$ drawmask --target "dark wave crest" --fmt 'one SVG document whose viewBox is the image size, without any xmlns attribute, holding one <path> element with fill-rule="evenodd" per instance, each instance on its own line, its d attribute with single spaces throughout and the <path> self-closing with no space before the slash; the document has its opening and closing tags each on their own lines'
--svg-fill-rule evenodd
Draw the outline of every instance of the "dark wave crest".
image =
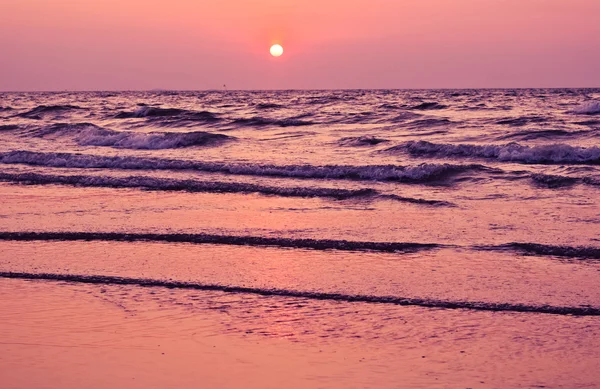
<svg viewBox="0 0 600 389">
<path fill-rule="evenodd" d="M 577 259 L 600 259 L 600 248 L 594 247 L 582 247 L 560 246 L 531 243 L 524 243 L 515 242 L 497 246 L 488 246 L 487 249 L 491 249 L 496 251 L 503 250 L 510 250 L 520 252 L 527 255 L 536 255 L 553 256 Z"/>
<path fill-rule="evenodd" d="M 583 178 L 583 182 L 586 184 L 596 186 L 600 186 L 600 176 L 591 176 Z"/>
<path fill-rule="evenodd" d="M 427 183 L 438 182 L 465 172 L 497 171 L 481 165 L 473 164 L 465 165 L 443 164 L 424 164 L 412 166 L 381 165 L 365 166 L 333 165 L 318 166 L 308 165 L 262 165 L 258 164 L 206 162 L 134 157 L 106 156 L 60 153 L 46 153 L 26 151 L 13 151 L 5 153 L 0 153 L 0 163 L 9 164 L 26 164 L 36 166 L 82 168 L 106 168 L 136 170 L 192 170 L 237 175 L 316 179 L 339 179 L 373 181 L 391 181 L 413 183 Z"/>
<path fill-rule="evenodd" d="M 11 131 L 18 130 L 20 127 L 17 125 L 12 125 L 8 124 L 10 125 L 0 125 L 0 131 Z"/>
<path fill-rule="evenodd" d="M 230 136 L 200 131 L 186 132 L 150 132 L 116 131 L 103 128 L 90 123 L 57 123 L 24 132 L 23 135 L 43 138 L 48 137 L 72 137 L 77 144 L 84 146 L 107 146 L 116 148 L 137 149 L 146 149 L 151 150 L 181 148 L 196 146 L 215 146 L 236 139 Z"/>
<path fill-rule="evenodd" d="M 529 124 L 536 123 L 544 123 L 548 121 L 548 119 L 543 117 L 537 116 L 522 116 L 524 117 L 510 118 L 502 119 L 496 122 L 496 124 L 512 126 L 513 127 L 521 127 Z"/>
<path fill-rule="evenodd" d="M 345 189 L 305 187 L 273 187 L 242 183 L 187 180 L 180 180 L 140 176 L 119 177 L 99 176 L 65 175 L 54 175 L 31 173 L 0 173 L 0 181 L 36 185 L 56 184 L 83 187 L 132 188 L 149 190 L 221 193 L 257 193 L 265 195 L 273 195 L 285 197 L 317 197 L 332 198 L 340 200 L 353 198 L 372 197 L 379 195 L 377 191 L 370 189 L 349 190 Z M 413 202 L 420 201 L 415 198 Z M 421 200 L 426 205 L 425 200 Z"/>
<path fill-rule="evenodd" d="M 589 101 L 572 110 L 574 111 L 571 112 L 575 114 L 586 115 L 596 115 L 600 114 L 600 101 Z"/>
<path fill-rule="evenodd" d="M 222 120 L 214 113 L 206 111 L 195 111 L 173 108 L 166 108 L 143 106 L 132 112 L 121 112 L 116 115 L 115 118 L 123 119 L 130 118 L 169 119 L 178 119 L 182 121 L 205 122 L 210 123 Z"/>
<path fill-rule="evenodd" d="M 552 138 L 558 138 L 579 137 L 587 135 L 592 135 L 595 133 L 592 131 L 577 131 L 555 130 L 540 130 L 538 131 L 532 130 L 528 131 L 522 131 L 501 136 L 496 139 L 501 140 L 515 139 L 524 141 L 525 140 L 536 140 Z"/>
<path fill-rule="evenodd" d="M 580 181 L 578 178 L 565 176 L 556 175 L 538 174 L 532 174 L 532 178 L 538 185 L 550 188 L 556 188 L 569 187 L 576 184 Z"/>
<path fill-rule="evenodd" d="M 90 232 L 0 232 L 0 240 L 9 241 L 101 241 L 134 242 L 142 241 L 176 243 L 213 244 L 244 246 L 275 247 L 303 249 L 352 251 L 367 251 L 397 253 L 407 253 L 446 248 L 465 249 L 478 251 L 495 251 L 502 252 L 509 251 L 534 256 L 550 256 L 581 260 L 600 260 L 600 247 L 548 245 L 544 244 L 523 242 L 514 242 L 497 245 L 464 246 L 435 243 L 355 241 L 322 239 L 302 239 L 290 238 L 203 234 L 186 234 L 180 233 L 170 234 L 148 233 Z"/>
<path fill-rule="evenodd" d="M 75 110 L 81 110 L 82 108 L 78 106 L 72 105 L 49 105 L 51 106 L 44 105 L 40 105 L 26 112 L 16 115 L 23 118 L 36 119 L 42 119 L 45 115 L 52 114 L 60 114 Z"/>
<path fill-rule="evenodd" d="M 76 139 L 78 144 L 88 146 L 108 146 L 118 148 L 155 150 L 162 149 L 166 149 L 183 148 L 195 146 L 215 146 L 236 139 L 230 136 L 200 131 L 176 133 L 174 132 L 152 132 L 148 133 L 132 132 L 123 132 L 111 131 L 109 132 L 95 132 L 81 135 Z"/>
<path fill-rule="evenodd" d="M 144 106 L 133 112 L 121 112 L 116 115 L 115 118 L 132 118 L 155 117 L 164 117 L 180 115 L 186 111 L 181 109 L 169 108 L 164 108 Z"/>
<path fill-rule="evenodd" d="M 424 141 L 412 141 L 393 147 L 387 150 L 391 152 L 401 151 L 417 156 L 426 156 L 462 158 L 481 158 L 502 161 L 535 164 L 600 164 L 600 148 L 595 146 L 586 148 L 562 144 L 558 144 L 535 146 L 528 146 L 512 143 L 501 145 L 490 144 L 486 145 L 460 144 L 440 144 Z"/>
<path fill-rule="evenodd" d="M 296 118 L 272 119 L 259 116 L 254 117 L 233 119 L 232 124 L 239 126 L 243 126 L 260 127 L 272 125 L 273 126 L 286 127 L 309 126 L 317 123 L 311 121 L 303 120 Z"/>
<path fill-rule="evenodd" d="M 322 250 L 361 251 L 392 252 L 414 252 L 424 250 L 429 250 L 444 247 L 444 245 L 436 244 L 405 242 L 366 242 L 338 240 L 279 238 L 244 236 L 197 234 L 165 234 L 121 233 L 67 232 L 0 232 L 0 240 L 11 241 L 106 241 L 129 242 L 145 241 L 177 243 L 212 244 L 217 244 L 241 246 L 252 246 L 275 247 Z"/>
<path fill-rule="evenodd" d="M 280 289 L 259 288 L 188 282 L 111 276 L 37 273 L 0 272 L 0 277 L 15 279 L 57 281 L 101 285 L 129 285 L 143 287 L 159 287 L 173 289 L 188 289 L 210 291 L 219 291 L 230 293 L 256 294 L 264 296 L 274 296 L 339 301 L 357 303 L 391 304 L 405 306 L 414 306 L 426 308 L 449 309 L 464 309 L 482 311 L 531 313 L 582 316 L 600 316 L 600 308 L 594 307 L 573 307 L 540 305 L 542 306 L 519 304 L 464 301 L 455 301 L 387 296 L 352 295 L 337 293 L 314 292 Z"/>
<path fill-rule="evenodd" d="M 371 146 L 381 144 L 379 143 L 389 142 L 388 140 L 384 139 L 377 138 L 373 136 L 361 136 L 359 137 L 346 137 L 339 140 L 339 144 L 342 146 L 360 147 L 363 146 Z"/>
<path fill-rule="evenodd" d="M 406 127 L 413 129 L 428 129 L 433 127 L 448 126 L 454 123 L 446 118 L 426 118 L 424 119 L 420 119 L 416 120 L 406 123 Z"/>
<path fill-rule="evenodd" d="M 283 108 L 283 106 L 279 104 L 273 103 L 259 103 L 254 106 L 258 109 L 272 109 Z"/>
<path fill-rule="evenodd" d="M 436 102 L 426 102 L 419 104 L 410 108 L 410 109 L 417 110 L 436 110 L 443 109 L 447 108 L 447 106 Z"/>
<path fill-rule="evenodd" d="M 56 137 L 63 136 L 70 136 L 75 137 L 84 134 L 95 134 L 99 136 L 104 135 L 109 135 L 117 132 L 103 128 L 94 124 L 85 122 L 79 123 L 56 123 L 32 129 L 30 128 L 23 132 L 22 135 L 42 138 L 56 136 Z"/>
</svg>

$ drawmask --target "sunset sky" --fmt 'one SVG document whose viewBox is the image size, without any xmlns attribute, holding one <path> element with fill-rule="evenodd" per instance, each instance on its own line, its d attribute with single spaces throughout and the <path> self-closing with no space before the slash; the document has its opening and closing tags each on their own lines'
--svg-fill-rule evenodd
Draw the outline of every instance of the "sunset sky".
<svg viewBox="0 0 600 389">
<path fill-rule="evenodd" d="M 98 90 L 161 89 L 219 89 L 225 84 L 231 89 L 434 88 L 507 87 L 600 87 L 600 1 L 594 0 L 115 0 L 1 0 L 0 5 L 0 35 L 2 39 L 0 90 Z M 279 42 L 286 50 L 281 58 L 270 57 L 269 46 Z"/>
</svg>

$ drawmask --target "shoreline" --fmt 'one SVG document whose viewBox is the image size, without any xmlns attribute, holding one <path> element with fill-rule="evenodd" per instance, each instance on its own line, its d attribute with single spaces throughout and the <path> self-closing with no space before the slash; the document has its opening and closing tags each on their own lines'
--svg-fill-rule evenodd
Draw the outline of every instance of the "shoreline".
<svg viewBox="0 0 600 389">
<path fill-rule="evenodd" d="M 1 279 L 0 284 L 0 310 L 3 322 L 0 361 L 2 381 L 5 389 L 60 387 L 64 389 L 117 387 L 140 388 L 176 387 L 181 388 L 204 387 L 289 388 L 322 387 L 330 388 L 397 387 L 433 388 L 456 387 L 490 388 L 539 385 L 581 387 L 595 383 L 594 367 L 600 360 L 598 338 L 588 332 L 598 318 L 550 317 L 524 318 L 509 314 L 487 313 L 468 314 L 464 312 L 397 307 L 388 320 L 368 322 L 370 313 L 377 315 L 381 308 L 358 303 L 349 308 L 343 304 L 249 296 L 235 297 L 223 292 L 196 292 L 192 294 L 171 290 L 151 291 L 129 286 L 104 286 Z M 586 345 L 568 350 L 556 350 L 570 344 L 567 337 Z M 534 362 L 545 369 L 535 372 L 526 368 Z M 551 332 L 559 334 L 555 340 L 537 337 Z M 504 360 L 500 372 L 494 366 L 498 359 Z M 297 317 L 288 317 L 295 310 L 305 310 Z M 329 317 L 323 322 L 318 319 L 324 312 Z M 252 311 L 242 320 L 244 309 Z M 544 345 L 532 346 L 543 339 Z"/>
</svg>

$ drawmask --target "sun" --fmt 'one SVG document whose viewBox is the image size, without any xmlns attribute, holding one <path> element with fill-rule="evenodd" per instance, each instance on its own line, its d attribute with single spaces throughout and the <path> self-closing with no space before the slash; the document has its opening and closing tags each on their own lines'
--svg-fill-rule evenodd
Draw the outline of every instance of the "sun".
<svg viewBox="0 0 600 389">
<path fill-rule="evenodd" d="M 278 44 L 274 44 L 270 49 L 270 54 L 275 57 L 278 57 L 282 55 L 284 51 L 282 46 Z"/>
</svg>

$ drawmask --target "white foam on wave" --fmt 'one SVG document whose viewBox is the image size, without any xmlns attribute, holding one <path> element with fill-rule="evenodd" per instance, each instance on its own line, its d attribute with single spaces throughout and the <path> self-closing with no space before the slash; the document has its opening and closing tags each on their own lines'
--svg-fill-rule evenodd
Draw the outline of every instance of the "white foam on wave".
<svg viewBox="0 0 600 389">
<path fill-rule="evenodd" d="M 534 163 L 600 163 L 600 148 L 596 146 L 587 148 L 562 144 L 555 144 L 535 146 L 527 146 L 516 143 L 511 143 L 503 145 L 496 145 L 490 144 L 484 145 L 462 144 L 438 144 L 425 141 L 413 141 L 388 149 L 388 152 L 405 151 L 413 155 L 428 155 L 440 157 L 456 157 L 477 158 L 494 159 L 507 162 Z"/>
<path fill-rule="evenodd" d="M 82 146 L 106 146 L 118 148 L 155 150 L 162 149 L 180 148 L 194 146 L 204 146 L 215 145 L 234 138 L 225 135 L 199 131 L 189 132 L 152 132 L 148 133 L 136 132 L 125 132 L 110 130 L 88 123 L 78 123 L 72 124 L 58 123 L 27 132 L 31 135 L 42 138 L 72 137 L 75 142 Z"/>
<path fill-rule="evenodd" d="M 600 114 L 600 101 L 589 101 L 585 103 L 584 103 L 572 111 L 573 113 L 578 114 L 592 115 L 596 114 Z"/>
<path fill-rule="evenodd" d="M 158 132 L 148 133 L 104 132 L 91 131 L 82 133 L 74 139 L 79 145 L 88 146 L 107 146 L 119 148 L 136 149 L 147 149 L 151 150 L 180 148 L 194 146 L 199 146 L 214 145 L 233 138 L 224 135 L 198 131 L 194 132 L 180 133 L 167 133 Z"/>
<path fill-rule="evenodd" d="M 105 176 L 71 175 L 60 175 L 29 173 L 16 174 L 0 172 L 0 181 L 41 185 L 54 184 L 84 187 L 133 188 L 152 190 L 221 193 L 256 193 L 286 197 L 317 197 L 332 198 L 340 200 L 361 197 L 374 197 L 379 193 L 371 188 L 357 189 L 322 188 L 316 187 L 281 187 L 267 186 L 245 183 L 211 181 L 183 180 L 142 176 L 119 177 Z M 398 200 L 424 204 L 439 203 L 433 201 L 397 197 Z"/>
<path fill-rule="evenodd" d="M 265 165 L 245 163 L 232 163 L 176 160 L 153 158 L 145 158 L 125 156 L 106 156 L 60 153 L 47 153 L 24 151 L 14 151 L 0 154 L 0 163 L 9 164 L 26 164 L 36 166 L 82 168 L 106 168 L 136 170 L 194 170 L 227 174 L 257 176 L 263 176 L 312 179 L 347 179 L 351 180 L 425 182 L 447 178 L 460 173 L 470 171 L 491 170 L 481 165 L 425 164 L 410 166 L 384 165 L 365 166 L 335 165 L 318 166 L 312 165 Z"/>
</svg>

